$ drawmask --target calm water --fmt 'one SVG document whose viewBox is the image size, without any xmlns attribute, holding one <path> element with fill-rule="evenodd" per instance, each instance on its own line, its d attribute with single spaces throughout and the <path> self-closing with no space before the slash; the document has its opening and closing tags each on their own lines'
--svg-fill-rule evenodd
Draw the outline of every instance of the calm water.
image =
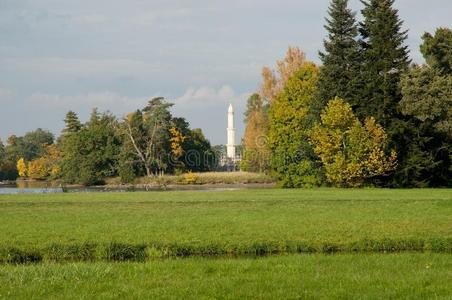
<svg viewBox="0 0 452 300">
<path fill-rule="evenodd" d="M 65 191 L 72 192 L 115 192 L 138 191 L 221 191 L 258 188 L 270 188 L 274 185 L 262 184 L 248 184 L 244 185 L 238 184 L 237 185 L 233 184 L 217 184 L 215 185 L 189 185 L 169 186 L 164 188 L 156 186 L 146 188 L 129 186 L 131 187 L 109 187 L 105 186 L 85 187 L 77 187 L 65 188 Z M 14 184 L 0 184 L 0 194 L 35 194 L 58 193 L 64 192 L 59 183 L 55 183 L 35 181 L 19 181 Z"/>
<path fill-rule="evenodd" d="M 26 188 L 6 187 L 0 187 L 0 195 L 3 194 L 39 194 L 54 193 L 58 193 L 63 192 L 62 188 Z"/>
<path fill-rule="evenodd" d="M 63 192 L 63 189 L 59 185 L 59 184 L 47 182 L 31 181 L 18 181 L 14 184 L 0 184 L 0 194 L 37 194 L 52 193 L 56 193 Z"/>
</svg>

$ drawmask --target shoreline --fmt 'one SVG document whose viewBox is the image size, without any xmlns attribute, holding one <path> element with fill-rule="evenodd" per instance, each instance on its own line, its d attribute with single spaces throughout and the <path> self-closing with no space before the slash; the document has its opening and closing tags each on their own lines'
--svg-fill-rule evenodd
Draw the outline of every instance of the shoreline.
<svg viewBox="0 0 452 300">
<path fill-rule="evenodd" d="M 272 189 L 277 187 L 276 182 L 258 183 L 214 183 L 192 184 L 158 184 L 154 183 L 148 184 L 111 184 L 87 186 L 76 184 L 65 185 L 55 181 L 51 182 L 25 181 L 31 185 L 21 186 L 12 181 L 8 182 L 0 182 L 0 189 L 7 190 L 16 190 L 20 193 L 38 193 L 61 192 L 77 193 L 78 192 L 126 192 L 179 191 L 220 191 L 233 190 L 256 189 Z"/>
</svg>

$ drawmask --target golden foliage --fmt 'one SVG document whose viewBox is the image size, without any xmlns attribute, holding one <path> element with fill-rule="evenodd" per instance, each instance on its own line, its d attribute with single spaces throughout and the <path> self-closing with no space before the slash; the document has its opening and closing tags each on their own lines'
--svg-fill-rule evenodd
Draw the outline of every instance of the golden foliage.
<svg viewBox="0 0 452 300">
<path fill-rule="evenodd" d="M 39 180 L 51 178 L 57 178 L 60 173 L 59 163 L 61 156 L 60 152 L 56 145 L 52 144 L 53 145 L 46 145 L 46 152 L 44 156 L 35 159 L 27 163 L 26 164 L 22 157 L 17 163 L 17 168 L 21 177 L 30 177 L 28 178 Z"/>
<path fill-rule="evenodd" d="M 135 112 L 131 112 L 133 113 L 128 113 L 126 117 L 127 122 L 130 124 L 132 123 L 133 118 L 135 114 Z"/>
<path fill-rule="evenodd" d="M 302 50 L 297 47 L 289 47 L 284 59 L 277 62 L 277 69 L 278 69 L 280 89 L 282 89 L 293 75 L 306 63 L 306 55 Z"/>
<path fill-rule="evenodd" d="M 174 157 L 174 158 L 179 159 L 183 154 L 183 148 L 182 146 L 187 137 L 183 136 L 183 135 L 176 127 L 172 127 L 173 128 L 170 128 L 171 139 L 170 137 L 171 149 L 172 153 Z"/>
<path fill-rule="evenodd" d="M 27 175 L 27 168 L 26 164 L 24 160 L 24 158 L 20 158 L 17 162 L 16 165 L 18 172 L 19 176 L 22 177 L 26 177 Z"/>
<path fill-rule="evenodd" d="M 46 153 L 45 157 L 53 163 L 56 163 L 61 158 L 61 154 L 59 150 L 55 144 L 51 144 L 46 146 Z"/>
<path fill-rule="evenodd" d="M 245 152 L 243 160 L 242 168 L 247 171 L 262 172 L 267 168 L 269 156 L 268 141 L 267 142 L 268 126 L 268 119 L 262 110 L 254 111 L 249 113 L 243 141 Z"/>
<path fill-rule="evenodd" d="M 39 179 L 38 180 L 47 178 L 50 174 L 50 170 L 48 166 L 48 161 L 46 158 L 42 157 L 34 160 L 28 163 L 28 171 L 27 173 L 29 178 L 35 179 Z"/>
<path fill-rule="evenodd" d="M 260 88 L 260 95 L 269 102 L 273 102 L 281 91 L 283 90 L 289 80 L 306 62 L 306 56 L 304 52 L 297 47 L 289 47 L 285 57 L 283 60 L 277 61 L 277 70 L 276 72 L 267 67 L 262 68 L 262 75 L 263 81 Z"/>
<path fill-rule="evenodd" d="M 393 149 L 388 156 L 385 152 L 385 148 L 387 144 L 387 135 L 382 127 L 372 117 L 365 120 L 364 125 L 356 118 L 350 105 L 339 98 L 335 98 L 329 102 L 326 109 L 321 116 L 321 123 L 316 125 L 311 132 L 310 137 L 310 141 L 314 148 L 314 151 L 320 158 L 325 167 L 327 179 L 332 183 L 339 186 L 358 186 L 362 184 L 364 180 L 372 177 L 385 175 L 396 168 L 396 153 Z"/>
</svg>

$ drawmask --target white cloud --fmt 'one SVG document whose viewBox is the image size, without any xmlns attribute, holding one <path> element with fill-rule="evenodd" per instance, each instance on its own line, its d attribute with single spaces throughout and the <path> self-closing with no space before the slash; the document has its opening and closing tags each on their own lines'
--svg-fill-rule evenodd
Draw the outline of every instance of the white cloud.
<svg viewBox="0 0 452 300">
<path fill-rule="evenodd" d="M 249 93 L 236 94 L 236 93 L 229 85 L 224 85 L 217 90 L 213 88 L 209 87 L 189 88 L 183 95 L 179 97 L 174 100 L 176 107 L 199 107 L 214 106 L 231 103 L 235 105 L 242 106 L 246 103 Z"/>
<path fill-rule="evenodd" d="M 79 95 L 67 96 L 51 94 L 39 93 L 32 94 L 27 100 L 27 104 L 35 106 L 69 110 L 70 109 L 75 110 L 88 107 L 91 108 L 97 107 L 101 110 L 108 110 L 116 113 L 123 114 L 141 107 L 146 103 L 147 99 L 146 97 L 130 97 L 107 91 L 104 92 L 99 92 L 89 93 L 85 95 Z"/>
<path fill-rule="evenodd" d="M 44 93 L 34 93 L 26 98 L 26 103 L 33 106 L 46 107 L 58 109 L 64 109 L 91 108 L 96 107 L 103 110 L 109 110 L 115 112 L 123 112 L 123 113 L 143 107 L 149 99 L 159 95 L 155 95 L 144 97 L 132 97 L 120 94 L 110 91 L 104 91 L 77 95 L 64 95 Z M 167 97 L 167 100 L 175 104 L 175 108 L 179 111 L 183 111 L 191 108 L 216 107 L 231 103 L 243 108 L 250 93 L 237 94 L 230 85 L 224 85 L 217 89 L 209 87 L 188 88 L 184 94 L 175 98 Z M 13 96 L 10 91 L 0 89 L 0 99 L 5 99 Z"/>
</svg>

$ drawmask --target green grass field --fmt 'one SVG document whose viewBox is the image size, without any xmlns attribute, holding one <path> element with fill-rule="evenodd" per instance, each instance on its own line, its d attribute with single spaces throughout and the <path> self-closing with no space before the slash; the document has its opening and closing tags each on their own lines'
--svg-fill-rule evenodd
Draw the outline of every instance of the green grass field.
<svg viewBox="0 0 452 300">
<path fill-rule="evenodd" d="M 452 295 L 452 288 L 447 283 L 452 280 L 452 189 L 401 190 L 367 189 L 354 190 L 338 189 L 290 190 L 266 189 L 259 190 L 129 193 L 78 193 L 39 195 L 0 195 L 0 297 L 33 298 L 89 298 L 94 295 L 107 298 L 126 296 L 132 298 L 161 296 L 165 298 L 292 298 L 349 298 L 352 294 L 360 298 L 446 298 Z"/>
<path fill-rule="evenodd" d="M 147 262 L 143 263 L 104 263 L 106 262 L 17 266 L 8 266 L 0 267 L 0 298 L 43 299 L 153 299 L 157 298 L 176 299 L 364 299 L 449 299 L 452 294 L 451 280 L 452 256 L 448 254 L 380 254 L 314 255 L 313 254 L 252 259 L 202 259 L 194 258 Z"/>
</svg>

